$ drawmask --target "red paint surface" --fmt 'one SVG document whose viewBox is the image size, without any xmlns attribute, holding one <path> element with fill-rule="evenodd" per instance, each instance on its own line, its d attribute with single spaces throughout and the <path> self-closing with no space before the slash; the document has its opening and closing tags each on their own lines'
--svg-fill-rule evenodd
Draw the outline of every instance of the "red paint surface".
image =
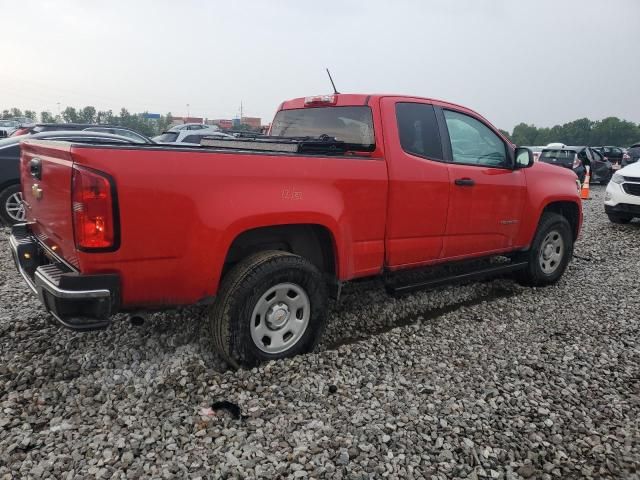
<svg viewBox="0 0 640 480">
<path fill-rule="evenodd" d="M 250 154 L 233 152 L 168 150 L 157 147 L 114 148 L 71 146 L 62 142 L 24 141 L 22 151 L 22 179 L 25 198 L 29 204 L 28 217 L 35 233 L 83 273 L 119 273 L 122 281 L 122 305 L 126 307 L 190 304 L 216 294 L 225 257 L 233 240 L 244 231 L 263 226 L 293 224 L 314 224 L 326 227 L 333 237 L 338 279 L 343 280 L 378 274 L 385 268 L 397 269 L 514 250 L 529 246 L 543 208 L 552 201 L 571 201 L 581 206 L 572 172 L 537 163 L 529 169 L 514 170 L 458 165 L 415 157 L 404 152 L 399 144 L 394 103 L 401 100 L 431 103 L 470 114 L 494 128 L 479 115 L 463 107 L 427 99 L 373 95 L 338 95 L 337 105 L 371 105 L 377 149 L 366 157 L 338 157 Z M 116 252 L 94 253 L 78 251 L 74 246 L 71 210 L 71 163 L 108 173 L 115 182 L 119 207 L 120 246 Z M 30 178 L 28 163 L 34 156 L 43 160 L 43 181 Z M 456 187 L 452 180 L 462 177 L 474 178 L 476 185 L 471 188 Z M 283 102 L 282 109 L 304 108 L 304 98 Z M 44 192 L 41 200 L 34 199 L 31 189 L 38 182 Z"/>
</svg>

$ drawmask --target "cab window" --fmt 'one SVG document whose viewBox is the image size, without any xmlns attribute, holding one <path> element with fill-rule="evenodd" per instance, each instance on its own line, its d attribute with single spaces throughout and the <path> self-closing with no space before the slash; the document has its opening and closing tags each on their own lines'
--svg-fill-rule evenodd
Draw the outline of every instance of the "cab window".
<svg viewBox="0 0 640 480">
<path fill-rule="evenodd" d="M 415 155 L 431 159 L 443 160 L 442 145 L 438 128 L 434 107 L 428 104 L 412 103 L 403 103 L 396 104 L 396 112 L 400 141 L 402 147 L 405 152 Z"/>
<path fill-rule="evenodd" d="M 468 115 L 449 110 L 444 110 L 444 114 L 451 144 L 453 162 L 463 164 L 505 168 L 509 166 L 506 150 L 506 146 L 502 139 L 487 126 L 478 120 Z"/>
</svg>

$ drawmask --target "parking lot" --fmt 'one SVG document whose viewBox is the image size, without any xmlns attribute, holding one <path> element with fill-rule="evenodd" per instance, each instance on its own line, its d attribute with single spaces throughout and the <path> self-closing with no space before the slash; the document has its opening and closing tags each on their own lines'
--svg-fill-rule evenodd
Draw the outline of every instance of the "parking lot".
<svg viewBox="0 0 640 480">
<path fill-rule="evenodd" d="M 110 329 L 96 333 L 75 334 L 49 324 L 41 304 L 30 294 L 13 266 L 6 241 L 8 230 L 0 232 L 0 448 L 0 478 L 137 478 L 142 475 L 158 478 L 236 477 L 351 478 L 387 477 L 424 478 L 639 478 L 640 452 L 640 302 L 637 260 L 640 254 L 640 222 L 616 226 L 607 220 L 603 208 L 604 187 L 592 187 L 592 200 L 585 202 L 585 225 L 572 262 L 559 284 L 543 289 L 524 289 L 507 278 L 390 298 L 376 280 L 349 284 L 339 305 L 332 308 L 328 330 L 316 353 L 267 364 L 252 370 L 229 371 L 209 350 L 200 329 L 202 311 L 196 308 L 154 315 L 141 327 L 133 327 L 121 316 Z M 237 420 L 223 410 L 206 410 L 219 400 L 239 405 L 243 417 Z"/>
</svg>

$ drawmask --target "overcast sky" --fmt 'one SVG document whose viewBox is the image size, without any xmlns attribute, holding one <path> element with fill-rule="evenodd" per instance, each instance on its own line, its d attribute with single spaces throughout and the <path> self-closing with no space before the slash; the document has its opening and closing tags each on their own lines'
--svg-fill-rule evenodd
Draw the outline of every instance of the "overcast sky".
<svg viewBox="0 0 640 480">
<path fill-rule="evenodd" d="M 242 100 L 245 114 L 270 120 L 281 100 L 331 91 L 324 67 L 330 68 L 340 92 L 413 94 L 456 102 L 477 110 L 500 128 L 509 129 L 521 121 L 544 127 L 586 116 L 594 120 L 613 115 L 640 123 L 640 0 L 417 0 L 413 1 L 341 0 L 242 1 L 186 0 L 32 1 L 0 0 L 0 109 L 14 107 L 57 112 L 57 103 L 79 107 L 92 105 L 99 109 L 142 111 L 185 115 L 189 103 L 191 115 L 218 118 L 237 117 Z"/>
</svg>

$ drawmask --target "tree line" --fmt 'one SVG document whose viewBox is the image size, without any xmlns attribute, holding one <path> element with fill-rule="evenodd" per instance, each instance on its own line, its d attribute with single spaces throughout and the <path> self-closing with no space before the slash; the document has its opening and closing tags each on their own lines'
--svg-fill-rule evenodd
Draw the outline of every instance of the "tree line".
<svg viewBox="0 0 640 480">
<path fill-rule="evenodd" d="M 501 130 L 515 145 L 526 145 L 533 146 L 546 145 L 553 142 L 559 142 L 568 145 L 586 145 L 595 146 L 602 145 L 629 146 L 636 143 L 640 143 L 640 125 L 614 117 L 608 117 L 601 120 L 595 121 L 585 118 L 552 127 L 537 127 L 532 124 L 521 123 L 515 126 L 512 132 Z M 156 119 L 149 119 L 142 113 L 133 114 L 123 107 L 117 115 L 112 110 L 98 111 L 92 105 L 81 108 L 67 107 L 57 116 L 48 111 L 41 112 L 39 118 L 42 123 L 56 123 L 60 122 L 77 123 L 97 123 L 123 126 L 139 132 L 148 136 L 154 136 L 168 129 L 172 122 L 171 112 Z M 22 111 L 18 108 L 4 109 L 0 115 L 0 119 L 24 116 L 38 120 L 36 112 L 29 110 Z"/>
<path fill-rule="evenodd" d="M 94 106 L 87 106 L 82 108 L 67 107 L 57 115 L 53 115 L 50 111 L 42 111 L 39 116 L 39 121 L 43 123 L 77 123 L 106 124 L 126 127 L 148 136 L 154 136 L 168 129 L 172 122 L 171 112 L 165 115 L 161 115 L 159 119 L 154 119 L 146 118 L 144 113 L 131 114 L 127 109 L 123 108 L 116 114 L 112 110 L 98 111 Z M 15 107 L 10 109 L 4 109 L 0 114 L 0 119 L 19 117 L 27 117 L 38 121 L 38 116 L 35 111 L 29 110 L 21 110 Z"/>
<path fill-rule="evenodd" d="M 583 118 L 549 128 L 545 127 L 538 127 L 524 123 L 517 124 L 511 133 L 502 131 L 515 145 L 543 146 L 553 142 L 557 142 L 569 145 L 586 145 L 591 146 L 610 145 L 624 147 L 640 142 L 640 125 L 614 117 L 608 117 L 601 120 L 593 121 L 587 118 Z"/>
</svg>

